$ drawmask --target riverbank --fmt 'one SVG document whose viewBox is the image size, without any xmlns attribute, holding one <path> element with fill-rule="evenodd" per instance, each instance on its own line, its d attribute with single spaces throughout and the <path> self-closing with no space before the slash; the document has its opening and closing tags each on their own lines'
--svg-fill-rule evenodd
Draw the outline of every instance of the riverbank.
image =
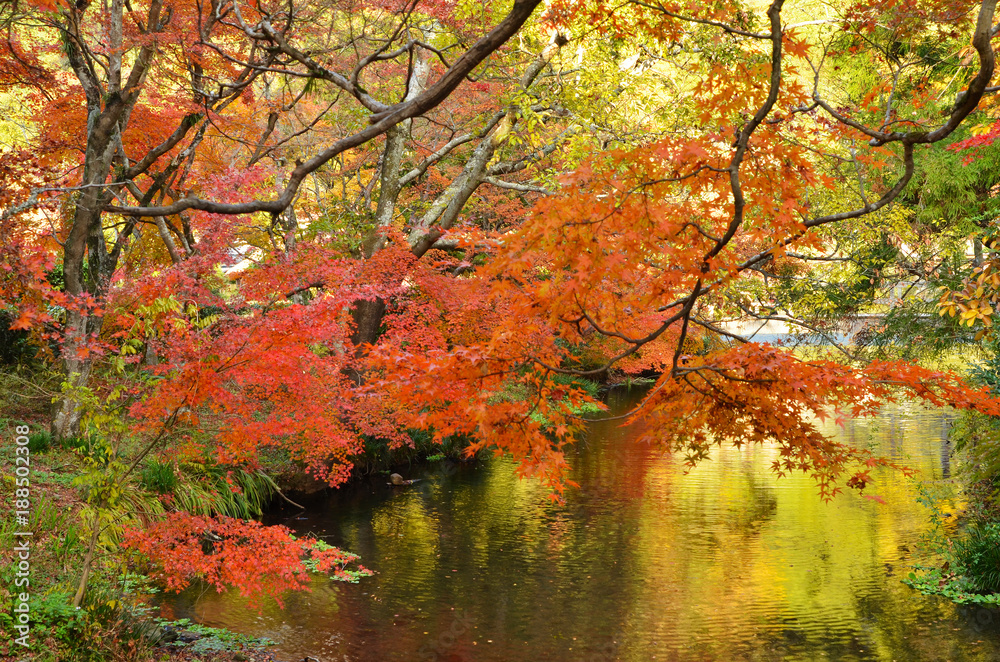
<svg viewBox="0 0 1000 662">
<path fill-rule="evenodd" d="M 23 642 L 14 641 L 14 615 L 9 607 L 0 613 L 0 661 L 87 662 L 212 660 L 222 662 L 259 662 L 276 659 L 257 639 L 191 623 L 175 624 L 158 621 L 157 610 L 149 607 L 149 594 L 159 589 L 136 558 L 119 548 L 124 525 L 142 525 L 137 517 L 153 519 L 169 508 L 185 504 L 195 510 L 247 517 L 258 516 L 276 497 L 266 476 L 220 470 L 204 464 L 182 467 L 148 459 L 111 498 L 104 497 L 100 532 L 80 609 L 72 606 L 84 571 L 99 483 L 92 469 L 111 466 L 117 456 L 132 452 L 127 437 L 111 445 L 97 436 L 55 441 L 48 433 L 48 408 L 59 377 L 37 367 L 0 370 L 0 479 L 9 498 L 0 502 L 0 603 L 13 607 L 17 595 L 26 594 L 30 628 Z M 23 532 L 27 532 L 28 570 L 15 577 L 19 562 L 15 546 L 25 546 Z M 15 508 L 28 512 L 23 522 L 15 517 Z M 30 644 L 27 658 L 22 642 Z"/>
<path fill-rule="evenodd" d="M 216 651 L 200 653 L 182 649 L 174 649 L 163 647 L 152 647 L 146 654 L 145 658 L 139 657 L 125 658 L 132 662 L 143 662 L 143 660 L 150 662 L 278 662 L 278 659 L 273 652 L 237 651 Z M 0 655 L 0 662 L 24 662 L 25 658 L 20 654 Z M 33 659 L 43 659 L 37 657 Z"/>
<path fill-rule="evenodd" d="M 56 441 L 47 433 L 50 403 L 59 386 L 59 376 L 38 366 L 0 371 L 0 430 L 9 441 L 20 435 L 28 439 L 21 452 L 14 443 L 5 443 L 0 450 L 5 487 L 15 488 L 15 459 L 23 452 L 30 460 L 30 515 L 27 525 L 31 533 L 31 639 L 35 661 L 72 659 L 76 662 L 134 659 L 271 659 L 265 648 L 249 646 L 246 638 L 219 631 L 184 644 L 158 645 L 161 635 L 144 598 L 155 586 L 141 563 L 118 548 L 124 526 L 157 520 L 161 513 L 176 509 L 205 514 L 221 514 L 244 519 L 259 518 L 266 509 L 325 498 L 329 486 L 313 479 L 285 455 L 264 453 L 262 466 L 255 472 L 239 471 L 196 458 L 187 459 L 147 457 L 128 480 L 115 489 L 115 505 L 105 504 L 100 538 L 92 545 L 96 551 L 81 609 L 71 607 L 88 557 L 93 500 L 104 479 L 97 471 L 121 471 L 113 468 L 117 457 L 134 457 L 140 452 L 126 436 L 112 441 L 95 435 Z M 393 471 L 412 477 L 413 473 L 468 467 L 467 439 L 453 436 L 440 445 L 426 432 L 410 431 L 411 444 L 391 446 L 383 440 L 369 439 L 345 487 L 350 490 L 367 482 L 382 485 Z M 14 534 L 22 530 L 14 525 L 13 503 L 0 503 L 0 601 L 10 604 L 14 601 Z M 0 640 L 0 659 L 21 659 L 21 652 L 12 639 Z M 4 632 L 11 632 L 12 615 L 0 612 Z M 586 388 L 596 394 L 597 384 L 587 383 Z"/>
<path fill-rule="evenodd" d="M 82 574 L 86 539 L 82 512 L 87 506 L 86 494 L 81 490 L 77 450 L 50 445 L 46 435 L 31 434 L 30 515 L 26 526 L 14 526 L 15 519 L 6 500 L 0 507 L 0 603 L 13 605 L 16 567 L 15 546 L 24 538 L 15 536 L 15 531 L 30 530 L 28 585 L 19 590 L 29 593 L 30 628 L 26 640 L 30 645 L 29 658 L 13 636 L 13 614 L 8 610 L 0 611 L 0 661 L 5 662 L 183 662 L 197 660 L 207 662 L 268 662 L 278 659 L 267 648 L 270 642 L 186 621 L 166 622 L 158 618 L 158 609 L 149 606 L 149 597 L 159 589 L 134 561 L 111 546 L 97 556 L 81 609 L 72 608 L 73 596 Z M 6 445 L 0 453 L 4 467 L 12 467 L 13 453 Z M 12 478 L 4 471 L 4 484 Z"/>
</svg>

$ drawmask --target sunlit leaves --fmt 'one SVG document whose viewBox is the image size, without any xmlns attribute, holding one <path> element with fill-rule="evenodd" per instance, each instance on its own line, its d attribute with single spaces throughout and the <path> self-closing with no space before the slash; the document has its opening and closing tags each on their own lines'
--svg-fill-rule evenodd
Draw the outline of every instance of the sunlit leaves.
<svg viewBox="0 0 1000 662">
<path fill-rule="evenodd" d="M 962 289 L 953 291 L 945 287 L 938 305 L 939 314 L 943 316 L 958 317 L 960 324 L 972 327 L 978 325 L 982 327 L 977 333 L 976 341 L 991 333 L 994 312 L 1000 305 L 1000 262 L 992 258 L 976 268 L 971 276 L 964 281 Z"/>
</svg>

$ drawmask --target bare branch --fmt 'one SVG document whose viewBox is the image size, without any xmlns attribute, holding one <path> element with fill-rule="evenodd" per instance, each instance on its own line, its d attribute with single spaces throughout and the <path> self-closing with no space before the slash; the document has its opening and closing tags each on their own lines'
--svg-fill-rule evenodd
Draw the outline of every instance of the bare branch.
<svg viewBox="0 0 1000 662">
<path fill-rule="evenodd" d="M 371 125 L 363 130 L 341 139 L 307 161 L 297 166 L 290 174 L 285 188 L 276 200 L 257 200 L 240 203 L 224 203 L 193 197 L 186 197 L 169 205 L 154 207 L 108 207 L 113 212 L 138 216 L 169 216 L 191 208 L 221 214 L 244 214 L 258 212 L 280 213 L 290 204 L 305 177 L 344 151 L 362 145 L 380 135 L 403 120 L 423 114 L 441 103 L 458 87 L 467 75 L 517 32 L 542 0 L 517 0 L 504 20 L 463 54 L 437 82 L 412 100 L 398 104 L 373 116 Z"/>
</svg>

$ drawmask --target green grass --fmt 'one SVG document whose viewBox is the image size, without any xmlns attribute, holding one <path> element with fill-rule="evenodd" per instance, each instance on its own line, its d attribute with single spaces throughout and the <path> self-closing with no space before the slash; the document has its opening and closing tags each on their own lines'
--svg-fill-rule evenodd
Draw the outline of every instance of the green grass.
<svg viewBox="0 0 1000 662">
<path fill-rule="evenodd" d="M 49 450 L 52 445 L 52 437 L 50 432 L 46 430 L 31 433 L 28 437 L 28 447 L 31 453 L 36 453 L 40 454 Z"/>
<path fill-rule="evenodd" d="M 31 531 L 57 531 L 65 528 L 70 514 L 65 510 L 58 507 L 49 500 L 43 496 L 37 501 L 33 505 L 30 511 L 29 520 L 29 527 Z"/>
<path fill-rule="evenodd" d="M 146 462 L 142 468 L 140 474 L 140 483 L 143 488 L 151 492 L 162 494 L 173 493 L 179 482 L 172 462 L 162 462 L 154 458 Z"/>
<path fill-rule="evenodd" d="M 982 593 L 1000 593 L 1000 523 L 993 522 L 970 527 L 961 538 L 955 541 L 955 558 L 965 577 Z"/>
<path fill-rule="evenodd" d="M 258 517 L 277 490 L 277 486 L 271 477 L 259 471 L 250 472 L 240 469 L 228 471 L 221 467 L 202 465 L 184 465 L 180 471 L 173 474 L 176 481 L 171 489 L 176 508 L 198 515 L 223 515 L 244 519 Z M 162 468 L 155 468 L 156 479 L 169 482 Z"/>
</svg>

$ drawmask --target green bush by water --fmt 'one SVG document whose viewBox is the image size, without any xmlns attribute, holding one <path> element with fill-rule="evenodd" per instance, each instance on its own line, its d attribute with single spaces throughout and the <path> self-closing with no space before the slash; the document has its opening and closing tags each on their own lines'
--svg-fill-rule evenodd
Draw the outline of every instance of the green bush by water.
<svg viewBox="0 0 1000 662">
<path fill-rule="evenodd" d="M 967 579 L 982 593 L 1000 593 L 1000 521 L 970 527 L 961 538 L 955 541 L 955 558 L 959 567 Z"/>
<path fill-rule="evenodd" d="M 928 508 L 931 527 L 922 535 L 918 548 L 920 555 L 930 560 L 930 564 L 915 564 L 903 583 L 925 595 L 938 595 L 958 604 L 1000 605 L 1000 523 L 983 520 L 973 524 L 957 536 L 953 536 L 945 525 L 946 516 L 942 506 L 955 495 L 944 485 L 924 484 L 918 485 L 919 495 L 917 500 Z"/>
</svg>

